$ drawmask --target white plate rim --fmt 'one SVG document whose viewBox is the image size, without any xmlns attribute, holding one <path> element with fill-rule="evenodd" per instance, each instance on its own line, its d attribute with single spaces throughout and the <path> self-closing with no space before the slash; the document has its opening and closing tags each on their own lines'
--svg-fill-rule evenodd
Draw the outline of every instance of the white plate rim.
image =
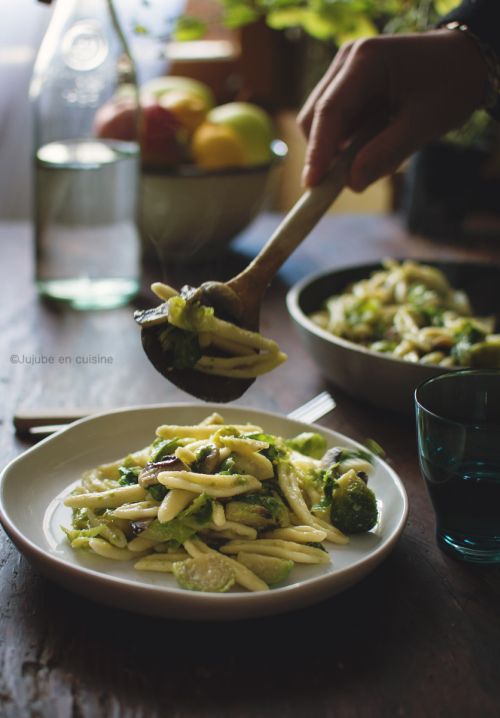
<svg viewBox="0 0 500 718">
<path fill-rule="evenodd" d="M 112 576 L 84 566 L 72 564 L 42 548 L 25 536 L 10 517 L 4 498 L 4 488 L 10 474 L 26 456 L 39 452 L 46 445 L 54 442 L 83 425 L 93 422 L 97 419 L 123 413 L 182 409 L 201 410 L 206 414 L 216 410 L 223 411 L 220 405 L 185 402 L 124 406 L 96 413 L 74 422 L 54 435 L 47 437 L 10 461 L 0 473 L 0 522 L 18 549 L 45 574 L 61 585 L 69 587 L 68 581 L 60 580 L 55 571 L 59 568 L 69 578 L 107 586 L 126 587 L 131 594 L 143 594 L 155 597 L 171 595 L 182 600 L 185 610 L 166 610 L 159 613 L 148 610 L 134 610 L 140 613 L 204 620 L 241 618 L 281 613 L 319 601 L 338 592 L 336 584 L 342 576 L 340 592 L 367 576 L 392 550 L 401 535 L 407 520 L 409 507 L 407 494 L 401 479 L 391 466 L 377 458 L 389 475 L 402 503 L 402 510 L 396 525 L 392 532 L 382 543 L 352 565 L 335 572 L 310 578 L 292 585 L 275 588 L 267 592 L 246 592 L 219 594 L 186 591 L 180 588 L 168 586 L 162 587 L 139 583 L 126 578 Z M 237 405 L 225 406 L 229 409 L 288 422 L 303 430 L 313 428 L 336 440 L 344 440 L 358 448 L 365 449 L 362 444 L 341 433 L 318 424 L 308 424 L 290 419 L 285 414 Z M 100 603 L 128 608 L 126 600 L 112 604 L 104 599 L 98 599 Z M 95 591 L 69 589 L 91 598 Z M 280 603 L 285 602 L 292 598 L 291 607 L 282 607 Z M 231 615 L 223 615 L 223 608 L 231 609 Z M 204 614 L 199 616 L 192 615 L 194 608 Z"/>
</svg>

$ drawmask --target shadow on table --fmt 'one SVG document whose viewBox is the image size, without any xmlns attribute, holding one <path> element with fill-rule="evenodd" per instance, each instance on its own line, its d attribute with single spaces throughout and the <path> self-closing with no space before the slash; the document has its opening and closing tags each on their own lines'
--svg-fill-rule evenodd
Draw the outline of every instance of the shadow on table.
<svg viewBox="0 0 500 718">
<path fill-rule="evenodd" d="M 300 715 L 300 704 L 306 705 L 313 694 L 315 702 L 325 699 L 343 680 L 343 671 L 359 671 L 360 678 L 395 670 L 403 650 L 429 638 L 414 629 L 423 622 L 415 620 L 415 612 L 431 615 L 425 582 L 398 547 L 376 572 L 348 591 L 310 608 L 279 616 L 235 622 L 185 622 L 143 617 L 123 611 L 99 606 L 47 583 L 45 599 L 52 615 L 59 615 L 59 623 L 54 634 L 53 663 L 63 662 L 65 672 L 77 678 L 86 691 L 111 691 L 115 699 L 131 708 L 139 700 L 142 708 L 178 703 L 195 711 L 204 705 L 221 706 L 232 715 L 228 707 L 255 707 L 256 715 L 267 716 L 262 703 L 264 697 L 271 716 L 273 704 L 289 702 Z M 394 621 L 395 614 L 401 615 L 407 609 L 409 619 L 401 631 L 401 621 Z M 418 596 L 418 606 L 408 604 L 410 596 Z M 138 680 L 141 687 L 139 699 Z"/>
</svg>

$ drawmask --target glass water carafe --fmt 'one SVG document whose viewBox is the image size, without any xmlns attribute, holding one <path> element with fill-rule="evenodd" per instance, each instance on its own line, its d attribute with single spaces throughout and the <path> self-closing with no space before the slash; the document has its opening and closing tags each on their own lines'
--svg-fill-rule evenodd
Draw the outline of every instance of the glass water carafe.
<svg viewBox="0 0 500 718">
<path fill-rule="evenodd" d="M 139 289 L 140 247 L 137 223 L 139 168 L 139 148 L 137 143 L 138 95 L 134 67 L 111 0 L 57 0 L 52 19 L 37 56 L 30 91 L 34 117 L 34 224 L 36 255 L 36 281 L 40 294 L 81 309 L 112 307 L 126 303 Z M 104 107 L 125 101 L 129 128 L 124 140 L 123 127 L 100 138 L 96 116 Z"/>
</svg>

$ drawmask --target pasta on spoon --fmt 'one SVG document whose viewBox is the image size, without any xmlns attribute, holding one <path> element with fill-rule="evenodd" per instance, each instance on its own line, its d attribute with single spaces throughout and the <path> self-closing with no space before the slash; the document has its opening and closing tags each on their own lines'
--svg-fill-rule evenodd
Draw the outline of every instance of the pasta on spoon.
<svg viewBox="0 0 500 718">
<path fill-rule="evenodd" d="M 228 401 L 241 395 L 256 378 L 280 365 L 287 358 L 275 341 L 263 337 L 260 333 L 244 328 L 216 315 L 214 307 L 204 304 L 203 290 L 184 287 L 179 292 L 164 283 L 154 283 L 151 290 L 164 302 L 157 308 L 135 313 L 135 320 L 143 327 L 142 339 L 145 350 L 155 367 L 179 386 L 205 400 Z"/>
<path fill-rule="evenodd" d="M 183 287 L 179 293 L 167 285 L 157 282 L 151 289 L 164 301 L 159 307 L 134 313 L 135 319 L 141 327 L 141 336 L 144 350 L 155 368 L 172 382 L 192 395 L 207 401 L 227 402 L 240 397 L 258 376 L 275 368 L 287 358 L 274 340 L 263 338 L 258 331 L 260 306 L 264 293 L 278 270 L 288 257 L 319 221 L 343 188 L 356 147 L 352 145 L 338 156 L 321 184 L 306 191 L 283 220 L 260 252 L 241 273 L 226 282 L 205 282 L 199 288 Z"/>
</svg>

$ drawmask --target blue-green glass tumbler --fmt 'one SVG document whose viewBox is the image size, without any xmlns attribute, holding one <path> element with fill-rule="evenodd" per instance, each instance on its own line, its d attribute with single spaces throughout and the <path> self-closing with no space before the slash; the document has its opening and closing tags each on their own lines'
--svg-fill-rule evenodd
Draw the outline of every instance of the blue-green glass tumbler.
<svg viewBox="0 0 500 718">
<path fill-rule="evenodd" d="M 446 553 L 465 561 L 479 563 L 500 563 L 500 370 L 465 370 L 442 374 L 427 381 L 418 387 L 415 394 L 419 458 L 420 466 L 436 514 L 436 535 L 438 544 Z"/>
</svg>

